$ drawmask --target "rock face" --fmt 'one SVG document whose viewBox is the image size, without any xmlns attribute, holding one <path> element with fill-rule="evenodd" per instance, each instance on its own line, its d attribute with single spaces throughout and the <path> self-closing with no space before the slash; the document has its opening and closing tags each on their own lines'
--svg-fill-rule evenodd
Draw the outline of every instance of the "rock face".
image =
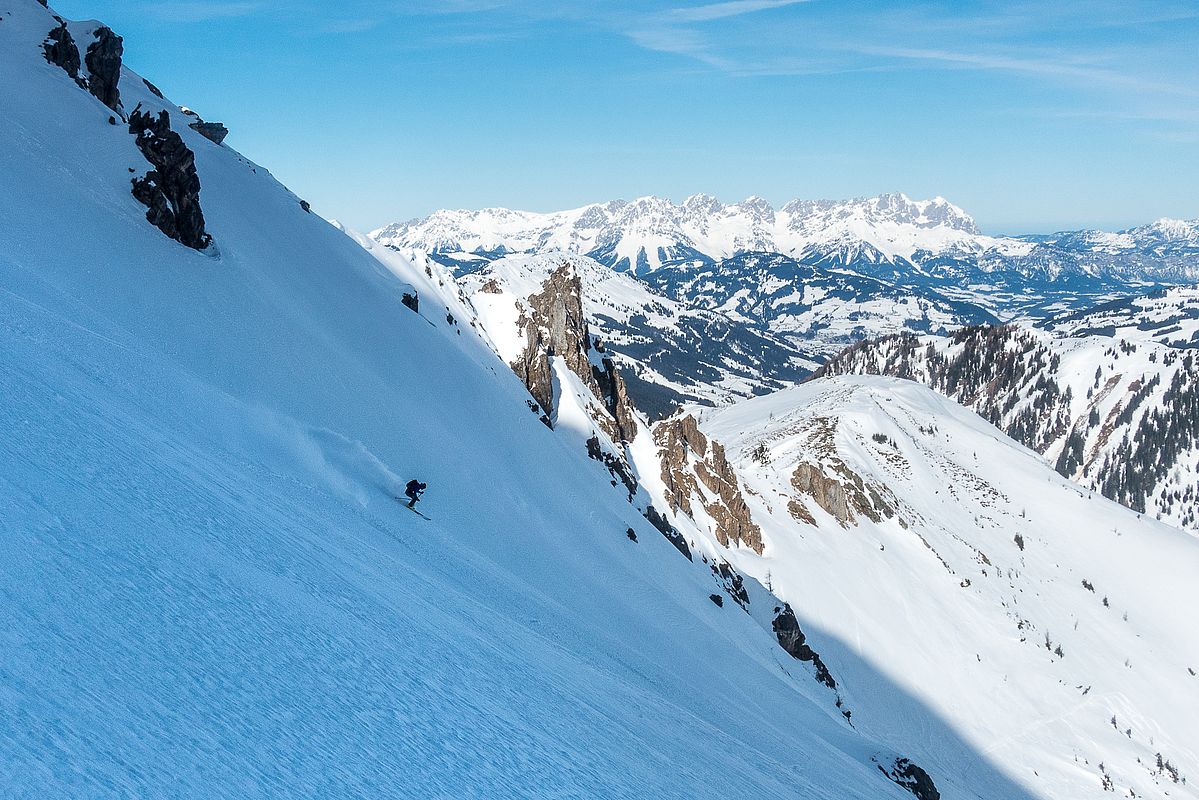
<svg viewBox="0 0 1199 800">
<path fill-rule="evenodd" d="M 119 89 L 118 87 L 122 61 L 123 49 L 122 38 L 107 27 L 101 26 L 95 32 L 95 40 L 88 46 L 85 61 L 89 74 L 88 86 L 90 93 L 116 113 L 122 113 Z"/>
<path fill-rule="evenodd" d="M 896 515 L 897 502 L 890 490 L 883 486 L 866 482 L 845 463 L 837 453 L 835 439 L 837 419 L 816 417 L 810 432 L 809 445 L 818 463 L 804 462 L 797 465 L 791 476 L 791 485 L 800 495 L 810 498 L 818 506 L 833 517 L 844 527 L 853 523 L 859 514 L 877 523 Z M 796 499 L 788 506 L 792 516 L 801 521 L 815 525 L 815 520 L 801 500 Z"/>
<path fill-rule="evenodd" d="M 51 30 L 48 34 L 43 46 L 45 57 L 48 62 L 62 68 L 67 75 L 82 86 L 85 85 L 79 76 L 81 62 L 78 48 L 65 22 Z"/>
<path fill-rule="evenodd" d="M 718 442 L 709 440 L 699 429 L 695 418 L 688 414 L 662 421 L 654 427 L 654 438 L 661 456 L 662 478 L 667 488 L 667 498 L 673 511 L 694 517 L 693 498 L 715 522 L 717 539 L 724 547 L 742 543 L 761 554 L 763 545 L 760 528 L 754 523 L 741 491 L 738 478 L 727 460 L 723 446 Z"/>
<path fill-rule="evenodd" d="M 793 657 L 799 660 L 811 663 L 815 669 L 817 679 L 829 688 L 835 690 L 837 685 L 830 672 L 818 653 L 806 643 L 806 638 L 790 605 L 786 604 L 777 609 L 772 625 L 776 637 L 781 647 Z"/>
<path fill-rule="evenodd" d="M 891 780 L 911 793 L 919 800 L 940 800 L 940 794 L 926 771 L 906 758 L 897 758 L 890 772 L 879 764 L 879 769 Z"/>
<path fill-rule="evenodd" d="M 596 418 L 615 442 L 632 441 L 636 433 L 635 421 L 623 379 L 611 358 L 591 336 L 583 313 L 581 280 L 568 260 L 548 276 L 539 293 L 530 296 L 518 321 L 527 343 L 519 357 L 511 366 L 543 409 L 552 416 L 555 408 L 554 385 L 551 358 L 558 357 L 605 405 L 610 418 Z"/>
<path fill-rule="evenodd" d="M 201 120 L 189 124 L 189 127 L 195 130 L 203 136 L 216 144 L 220 145 L 228 135 L 228 129 L 223 123 L 217 122 L 208 122 Z"/>
<path fill-rule="evenodd" d="M 133 179 L 133 196 L 148 207 L 146 218 L 168 236 L 186 246 L 199 250 L 207 247 L 211 240 L 205 229 L 205 224 L 199 200 L 200 182 L 194 165 L 194 154 L 171 128 L 168 112 L 163 111 L 156 117 L 141 111 L 140 106 L 130 115 L 129 130 L 137 137 L 136 144 L 153 168 L 142 177 Z"/>
</svg>

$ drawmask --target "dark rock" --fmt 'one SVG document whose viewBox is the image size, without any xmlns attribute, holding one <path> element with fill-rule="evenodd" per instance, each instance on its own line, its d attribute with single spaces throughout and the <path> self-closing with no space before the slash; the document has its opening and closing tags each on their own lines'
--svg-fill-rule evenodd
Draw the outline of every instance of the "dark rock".
<svg viewBox="0 0 1199 800">
<path fill-rule="evenodd" d="M 625 459 L 607 452 L 603 449 L 598 436 L 592 435 L 586 442 L 587 452 L 589 457 L 604 464 L 614 478 L 618 478 L 625 486 L 631 497 L 636 492 L 638 483 L 633 471 Z"/>
<path fill-rule="evenodd" d="M 713 603 L 719 607 L 723 607 L 723 597 L 719 594 L 710 594 L 709 598 Z"/>
<path fill-rule="evenodd" d="M 219 122 L 208 122 L 201 120 L 195 122 L 189 123 L 189 127 L 195 130 L 207 139 L 220 146 L 228 134 L 228 130 L 226 126 Z"/>
<path fill-rule="evenodd" d="M 673 545 L 689 560 L 693 560 L 692 556 L 686 541 L 682 534 L 669 523 L 651 504 L 646 507 L 643 516 Z"/>
<path fill-rule="evenodd" d="M 300 205 L 303 210 L 308 213 L 311 213 L 311 208 L 309 203 L 305 200 L 300 200 Z"/>
<path fill-rule="evenodd" d="M 419 299 L 417 293 L 414 291 L 410 293 L 408 292 L 403 292 L 401 299 L 402 304 L 404 305 L 414 312 L 419 312 Z"/>
<path fill-rule="evenodd" d="M 940 800 L 940 794 L 927 772 L 906 758 L 897 758 L 890 772 L 879 765 L 879 769 L 891 780 L 914 795 L 919 800 Z"/>
<path fill-rule="evenodd" d="M 82 87 L 84 84 L 79 75 L 81 64 L 79 50 L 65 22 L 58 27 L 50 30 L 43 44 L 43 49 L 46 60 L 50 63 L 62 68 L 67 75 Z"/>
<path fill-rule="evenodd" d="M 718 563 L 713 563 L 710 567 L 714 576 L 732 598 L 736 602 L 747 610 L 750 603 L 750 598 L 744 584 L 744 577 L 729 564 L 723 561 Z"/>
<path fill-rule="evenodd" d="M 165 99 L 161 91 L 154 84 L 147 80 L 143 78 L 143 82 L 149 91 L 154 95 L 160 99 Z"/>
<path fill-rule="evenodd" d="M 102 26 L 95 31 L 95 40 L 88 46 L 85 61 L 89 73 L 88 88 L 93 95 L 113 111 L 122 112 L 118 85 L 120 76 L 123 47 L 122 38 L 107 27 Z"/>
<path fill-rule="evenodd" d="M 636 533 L 633 528 L 629 527 L 631 528 L 627 528 L 626 534 L 628 539 L 634 542 L 638 542 L 637 538 Z"/>
<path fill-rule="evenodd" d="M 195 168 L 194 154 L 175 131 L 171 130 L 169 115 L 164 110 L 156 117 L 141 111 L 140 105 L 130 116 L 129 129 L 137 138 L 136 144 L 153 168 L 144 176 L 133 180 L 133 196 L 148 207 L 146 218 L 164 233 L 184 245 L 198 250 L 206 248 L 212 239 L 205 231 L 205 224 L 199 200 L 200 182 Z"/>
<path fill-rule="evenodd" d="M 772 623 L 772 628 L 781 647 L 793 657 L 799 660 L 812 663 L 815 669 L 817 680 L 835 691 L 836 683 L 820 656 L 806 642 L 806 638 L 790 605 L 785 604 L 777 613 Z"/>
</svg>

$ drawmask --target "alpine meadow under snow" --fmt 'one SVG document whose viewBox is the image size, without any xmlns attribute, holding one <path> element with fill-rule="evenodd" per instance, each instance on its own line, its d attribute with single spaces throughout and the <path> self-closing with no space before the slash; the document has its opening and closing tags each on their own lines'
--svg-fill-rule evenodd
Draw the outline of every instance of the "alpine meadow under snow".
<svg viewBox="0 0 1199 800">
<path fill-rule="evenodd" d="M 606 203 L 557 214 L 446 212 L 365 235 L 322 219 L 267 171 L 224 144 L 225 128 L 173 103 L 122 63 L 127 42 L 98 22 L 66 22 L 38 0 L 0 0 L 0 797 L 18 797 L 959 798 L 1199 797 L 1199 540 L 1195 535 L 1199 448 L 1195 353 L 1196 223 L 1163 223 L 1110 236 L 987 237 L 953 204 L 891 195 L 861 201 L 722 204 L 710 197 Z M 410 478 L 429 485 L 416 510 L 401 497 Z"/>
</svg>

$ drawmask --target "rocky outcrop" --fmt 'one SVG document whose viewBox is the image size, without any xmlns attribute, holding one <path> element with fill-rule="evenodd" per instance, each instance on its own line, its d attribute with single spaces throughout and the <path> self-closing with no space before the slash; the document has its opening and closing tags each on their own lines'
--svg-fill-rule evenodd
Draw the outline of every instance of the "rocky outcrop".
<svg viewBox="0 0 1199 800">
<path fill-rule="evenodd" d="M 200 183 L 195 167 L 194 154 L 171 127 L 168 112 L 162 111 L 156 117 L 144 112 L 139 107 L 130 115 L 129 129 L 137 138 L 136 145 L 153 168 L 142 177 L 132 180 L 133 196 L 148 207 L 146 218 L 168 236 L 186 246 L 199 250 L 208 246 L 212 238 L 207 234 L 199 199 Z"/>
<path fill-rule="evenodd" d="M 689 560 L 693 560 L 690 549 L 683 535 L 650 504 L 646 508 L 642 515 L 683 555 Z"/>
<path fill-rule="evenodd" d="M 790 605 L 786 604 L 780 607 L 776 607 L 772 627 L 780 646 L 795 659 L 813 664 L 817 679 L 830 689 L 836 690 L 837 684 L 818 653 L 806 643 L 806 638 Z"/>
<path fill-rule="evenodd" d="M 632 441 L 636 433 L 635 419 L 623 379 L 611 358 L 591 336 L 583 314 L 581 281 L 571 262 L 565 261 L 545 279 L 540 292 L 527 298 L 518 323 L 526 341 L 523 351 L 511 366 L 543 409 L 552 417 L 555 405 L 552 358 L 557 357 L 605 404 L 606 417 L 597 415 L 597 421 L 615 442 Z"/>
<path fill-rule="evenodd" d="M 727 460 L 724 448 L 719 442 L 709 440 L 699 429 L 695 418 L 690 414 L 673 417 L 654 426 L 654 438 L 659 450 L 669 506 L 675 512 L 695 517 L 694 504 L 698 504 L 712 519 L 716 526 L 715 534 L 721 545 L 745 544 L 761 554 L 763 547 L 761 530 L 753 521 L 735 473 Z"/>
<path fill-rule="evenodd" d="M 189 127 L 195 130 L 207 139 L 219 145 L 224 141 L 228 134 L 228 129 L 223 123 L 217 122 L 208 122 L 201 120 L 190 123 Z"/>
<path fill-rule="evenodd" d="M 89 73 L 88 88 L 92 95 L 109 108 L 119 114 L 122 113 L 119 89 L 119 82 L 123 51 L 122 37 L 118 36 L 108 27 L 102 26 L 95 30 L 95 39 L 88 47 L 84 61 Z"/>
<path fill-rule="evenodd" d="M 926 771 L 906 758 L 901 757 L 896 759 L 890 771 L 879 764 L 879 770 L 891 780 L 914 795 L 919 800 L 940 800 L 940 795 L 931 778 Z"/>
<path fill-rule="evenodd" d="M 814 461 L 798 463 L 791 475 L 791 486 L 802 496 L 809 497 L 818 506 L 833 517 L 844 527 L 854 523 L 858 514 L 877 523 L 896 516 L 898 503 L 892 492 L 884 486 L 866 481 L 849 467 L 838 454 L 835 441 L 837 419 L 816 416 L 808 433 L 808 450 Z M 789 512 L 797 519 L 815 525 L 815 520 L 801 500 L 795 499 L 789 505 Z"/>
<path fill-rule="evenodd" d="M 632 441 L 636 434 L 636 424 L 633 412 L 634 407 L 629 397 L 626 385 L 613 359 L 607 352 L 602 342 L 591 338 L 590 343 L 598 355 L 601 366 L 592 366 L 592 371 L 600 390 L 600 396 L 604 401 L 607 409 L 615 422 L 614 441 Z"/>
<path fill-rule="evenodd" d="M 62 22 L 59 26 L 50 30 L 43 44 L 43 49 L 45 57 L 48 62 L 61 68 L 73 80 L 82 87 L 86 85 L 79 75 L 81 61 L 78 48 L 65 22 Z"/>
<path fill-rule="evenodd" d="M 734 601 L 744 609 L 749 610 L 750 598 L 745 586 L 744 577 L 739 573 L 727 562 L 721 561 L 709 565 L 714 578 Z"/>
</svg>

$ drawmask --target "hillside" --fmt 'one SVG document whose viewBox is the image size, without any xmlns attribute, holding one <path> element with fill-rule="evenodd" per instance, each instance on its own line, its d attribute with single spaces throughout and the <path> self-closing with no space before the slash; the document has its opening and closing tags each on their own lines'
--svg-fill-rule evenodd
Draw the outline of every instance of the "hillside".
<svg viewBox="0 0 1199 800">
<path fill-rule="evenodd" d="M 1045 455 L 1060 473 L 1120 503 L 1164 521 L 1194 530 L 1199 524 L 1196 507 L 1199 467 L 1199 365 L 1192 352 L 1149 342 L 1102 336 L 1063 338 L 1019 326 L 965 328 L 947 337 L 892 336 L 855 345 L 827 362 L 817 375 L 878 374 L 918 381 L 971 408 L 1019 442 Z"/>
<path fill-rule="evenodd" d="M 878 376 L 825 378 L 728 408 L 699 411 L 700 430 L 722 444 L 738 476 L 764 548 L 731 547 L 727 557 L 739 571 L 756 577 L 809 618 L 808 639 L 838 683 L 857 730 L 883 739 L 915 733 L 908 751 L 934 775 L 952 764 L 971 772 L 979 752 L 1033 796 L 1067 798 L 1117 796 L 1194 797 L 1199 735 L 1193 700 L 1199 690 L 1199 646 L 1191 622 L 1199 611 L 1199 593 L 1193 580 L 1199 561 L 1199 540 L 1087 493 L 971 412 L 918 384 Z M 945 729 L 878 686 L 864 686 L 854 673 L 861 663 L 871 663 L 971 744 L 972 752 L 958 753 L 941 742 Z"/>
<path fill-rule="evenodd" d="M 0 507 L 8 557 L 1 560 L 0 778 L 5 796 L 475 796 L 908 797 L 897 783 L 920 774 L 895 751 L 848 726 L 825 689 L 779 644 L 766 591 L 748 578 L 738 584 L 758 601 L 752 616 L 709 599 L 722 588 L 706 564 L 685 558 L 564 429 L 550 431 L 530 409 L 530 394 L 471 328 L 446 319 L 436 279 L 397 261 L 385 266 L 249 160 L 190 125 L 199 123 L 122 65 L 118 35 L 93 23 L 64 25 L 35 0 L 0 2 L 0 107 L 4 107 L 0 343 L 6 389 L 0 396 Z M 429 483 L 421 520 L 392 498 L 412 476 Z M 983 786 L 981 778 L 950 774 L 945 787 Z M 93 71 L 70 68 L 92 51 Z"/>
</svg>

